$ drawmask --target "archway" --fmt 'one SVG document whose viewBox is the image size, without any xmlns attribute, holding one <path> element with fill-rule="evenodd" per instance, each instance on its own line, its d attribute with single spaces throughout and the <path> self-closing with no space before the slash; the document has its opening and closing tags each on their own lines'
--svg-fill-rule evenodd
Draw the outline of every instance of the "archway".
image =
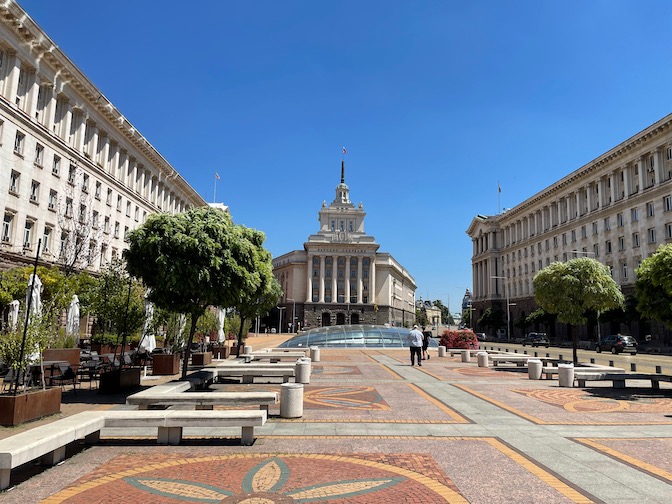
<svg viewBox="0 0 672 504">
<path fill-rule="evenodd" d="M 351 313 L 350 318 L 350 324 L 356 325 L 360 323 L 359 313 Z"/>
<path fill-rule="evenodd" d="M 322 314 L 322 326 L 330 326 L 331 324 L 331 318 L 329 313 L 326 312 Z"/>
</svg>

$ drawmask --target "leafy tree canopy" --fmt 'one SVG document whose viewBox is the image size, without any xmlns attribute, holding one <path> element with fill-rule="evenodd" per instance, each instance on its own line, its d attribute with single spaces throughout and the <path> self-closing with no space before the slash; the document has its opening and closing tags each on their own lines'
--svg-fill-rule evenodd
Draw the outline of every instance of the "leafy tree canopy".
<svg viewBox="0 0 672 504">
<path fill-rule="evenodd" d="M 637 271 L 636 290 L 637 308 L 642 315 L 659 321 L 672 329 L 672 244 L 664 244 L 659 247 L 655 253 L 643 261 Z"/>
<path fill-rule="evenodd" d="M 591 258 L 577 258 L 564 262 L 556 262 L 539 271 L 534 277 L 533 282 L 536 303 L 548 313 L 557 315 L 557 320 L 563 323 L 575 325 L 586 323 L 586 311 L 603 311 L 623 306 L 624 298 L 619 287 L 612 278 L 608 267 Z"/>
</svg>

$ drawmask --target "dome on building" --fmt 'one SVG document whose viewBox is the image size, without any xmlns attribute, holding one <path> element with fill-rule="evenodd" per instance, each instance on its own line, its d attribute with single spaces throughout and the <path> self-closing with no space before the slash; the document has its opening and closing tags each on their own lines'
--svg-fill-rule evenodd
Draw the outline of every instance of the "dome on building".
<svg viewBox="0 0 672 504">
<path fill-rule="evenodd" d="M 360 348 L 394 348 L 409 347 L 406 339 L 411 329 L 399 327 L 392 327 L 373 325 L 337 325 L 317 328 L 302 332 L 278 346 L 282 348 L 308 347 L 313 346 L 321 347 Z M 436 340 L 430 339 L 430 347 L 439 347 Z"/>
</svg>

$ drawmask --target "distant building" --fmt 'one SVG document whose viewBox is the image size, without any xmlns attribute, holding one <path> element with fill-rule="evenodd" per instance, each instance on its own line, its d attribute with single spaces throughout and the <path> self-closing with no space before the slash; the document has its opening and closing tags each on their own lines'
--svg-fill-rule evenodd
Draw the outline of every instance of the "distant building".
<svg viewBox="0 0 672 504">
<path fill-rule="evenodd" d="M 515 325 L 536 310 L 532 280 L 538 271 L 555 261 L 566 261 L 575 257 L 593 257 L 609 267 L 613 277 L 627 297 L 634 295 L 635 271 L 642 260 L 650 256 L 660 244 L 672 242 L 672 115 L 668 115 L 550 186 L 505 212 L 494 216 L 476 215 L 467 231 L 473 242 L 472 262 L 474 319 L 478 320 L 487 308 L 501 309 L 505 314 L 508 297 L 513 336 L 523 336 L 523 330 Z M 643 340 L 646 334 L 653 334 L 653 340 L 671 344 L 670 332 L 662 324 L 644 320 L 632 320 L 628 325 L 617 319 L 607 320 L 601 317 L 599 331 L 594 319 L 585 327 L 577 328 L 579 339 L 595 340 L 598 334 L 629 333 Z M 560 338 L 564 337 L 566 327 L 560 324 L 554 329 Z"/>
<path fill-rule="evenodd" d="M 175 213 L 206 204 L 203 199 L 61 50 L 15 1 L 11 0 L 0 4 L 0 211 L 3 217 L 0 232 L 0 269 L 32 262 L 41 239 L 41 258 L 44 263 L 66 265 L 76 269 L 97 270 L 125 249 L 125 234 L 145 221 L 148 215 L 157 212 Z"/>
<path fill-rule="evenodd" d="M 431 326 L 439 326 L 443 324 L 441 318 L 442 316 L 441 309 L 434 305 L 432 301 L 424 301 L 421 299 L 416 302 L 416 310 L 425 310 L 427 318 L 428 324 Z"/>
<path fill-rule="evenodd" d="M 415 281 L 408 271 L 388 253 L 378 251 L 380 245 L 364 231 L 365 213 L 361 202 L 356 207 L 350 200 L 349 189 L 345 182 L 345 168 L 342 162 L 340 183 L 336 187 L 334 200 L 328 205 L 323 201 L 319 214 L 320 230 L 308 237 L 302 249 L 289 252 L 273 259 L 274 274 L 280 283 L 284 293 L 277 316 L 283 319 L 282 328 L 291 328 L 293 318 L 296 326 L 312 328 L 322 326 L 350 324 L 386 324 L 402 326 L 410 326 L 415 320 Z"/>
</svg>

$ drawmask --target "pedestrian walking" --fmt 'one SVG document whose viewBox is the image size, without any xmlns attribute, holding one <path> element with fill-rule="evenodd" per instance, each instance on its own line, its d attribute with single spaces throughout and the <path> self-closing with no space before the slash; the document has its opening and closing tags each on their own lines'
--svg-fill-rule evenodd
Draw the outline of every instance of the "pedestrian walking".
<svg viewBox="0 0 672 504">
<path fill-rule="evenodd" d="M 422 348 L 423 360 L 428 360 L 430 357 L 428 350 L 430 339 L 432 335 L 430 331 L 424 331 L 423 334 L 423 341 Z"/>
<path fill-rule="evenodd" d="M 415 365 L 416 356 L 418 365 L 418 366 L 422 367 L 421 361 L 422 357 L 421 355 L 421 351 L 423 344 L 423 334 L 419 330 L 417 325 L 414 325 L 412 329 L 407 337 L 407 341 L 410 347 L 410 352 L 411 366 Z"/>
</svg>

